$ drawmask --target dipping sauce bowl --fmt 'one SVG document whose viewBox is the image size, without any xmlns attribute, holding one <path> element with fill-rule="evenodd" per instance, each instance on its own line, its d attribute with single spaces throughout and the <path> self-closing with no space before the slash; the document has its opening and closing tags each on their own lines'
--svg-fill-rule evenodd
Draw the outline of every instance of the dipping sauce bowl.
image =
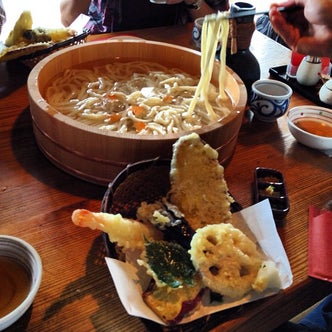
<svg viewBox="0 0 332 332">
<path fill-rule="evenodd" d="M 0 323 L 0 331 L 4 330 L 18 320 L 30 307 L 36 295 L 40 285 L 42 277 L 42 265 L 40 257 L 36 250 L 29 244 L 20 238 L 4 235 L 0 235 Z"/>
<path fill-rule="evenodd" d="M 299 142 L 309 147 L 320 150 L 332 150 L 332 110 L 317 106 L 305 105 L 295 107 L 289 110 L 287 117 L 288 126 L 291 133 Z"/>
</svg>

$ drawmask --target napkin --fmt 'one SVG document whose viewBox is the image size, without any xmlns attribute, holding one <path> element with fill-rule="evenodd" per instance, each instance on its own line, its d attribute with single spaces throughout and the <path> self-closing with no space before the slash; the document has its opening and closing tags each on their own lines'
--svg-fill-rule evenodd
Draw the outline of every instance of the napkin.
<svg viewBox="0 0 332 332">
<path fill-rule="evenodd" d="M 277 232 L 269 200 L 264 200 L 233 215 L 233 224 L 255 240 L 268 258 L 275 262 L 278 269 L 281 283 L 280 289 L 288 288 L 292 283 L 292 274 L 289 262 L 281 241 Z M 128 314 L 139 317 L 148 319 L 163 325 L 165 324 L 147 307 L 142 298 L 142 293 L 149 281 L 149 277 L 133 264 L 106 257 L 106 261 L 111 274 L 120 299 Z M 211 305 L 208 301 L 203 299 L 201 305 L 190 315 L 182 320 L 181 323 L 186 323 L 207 315 L 250 302 L 278 293 L 279 289 L 268 289 L 262 293 L 250 292 L 240 300 L 227 299 L 225 298 L 223 302 Z"/>
<path fill-rule="evenodd" d="M 75 31 L 79 32 L 83 31 L 84 28 L 89 21 L 90 19 L 90 17 L 86 15 L 82 14 L 81 14 L 71 23 L 70 28 L 74 30 Z"/>
<path fill-rule="evenodd" d="M 309 222 L 308 257 L 308 274 L 313 277 L 332 282 L 332 244 L 331 240 L 332 228 L 332 211 L 326 210 L 321 210 L 313 206 L 309 206 Z"/>
</svg>

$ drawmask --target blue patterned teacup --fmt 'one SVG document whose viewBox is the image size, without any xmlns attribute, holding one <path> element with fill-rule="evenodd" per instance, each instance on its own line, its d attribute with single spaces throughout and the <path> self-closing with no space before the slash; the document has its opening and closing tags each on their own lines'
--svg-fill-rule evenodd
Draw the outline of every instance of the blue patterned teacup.
<svg viewBox="0 0 332 332">
<path fill-rule="evenodd" d="M 268 79 L 262 79 L 258 80 L 252 84 L 252 88 L 249 99 L 249 108 L 254 114 L 256 118 L 262 121 L 268 122 L 272 122 L 285 114 L 289 106 L 290 100 L 292 93 L 292 89 L 286 84 L 282 82 L 276 80 Z"/>
<path fill-rule="evenodd" d="M 192 31 L 192 39 L 195 45 L 199 50 L 201 46 L 201 39 L 202 29 L 204 21 L 204 17 L 198 17 L 194 22 L 193 30 Z"/>
</svg>

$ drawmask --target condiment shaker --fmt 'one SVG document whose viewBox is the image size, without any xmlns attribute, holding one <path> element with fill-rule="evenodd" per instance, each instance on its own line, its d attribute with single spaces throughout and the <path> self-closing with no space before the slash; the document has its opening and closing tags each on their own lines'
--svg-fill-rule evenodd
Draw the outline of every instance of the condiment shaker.
<svg viewBox="0 0 332 332">
<path fill-rule="evenodd" d="M 308 86 L 312 86 L 317 84 L 320 78 L 319 74 L 321 71 L 322 64 L 321 63 L 321 58 L 307 55 L 308 56 L 305 56 L 300 64 L 296 74 L 296 78 L 298 82 L 302 85 Z"/>
</svg>

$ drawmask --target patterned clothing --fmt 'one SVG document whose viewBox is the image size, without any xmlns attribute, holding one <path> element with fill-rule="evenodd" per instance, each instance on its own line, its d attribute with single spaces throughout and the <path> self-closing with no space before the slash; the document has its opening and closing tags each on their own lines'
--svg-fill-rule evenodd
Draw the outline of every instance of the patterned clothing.
<svg viewBox="0 0 332 332">
<path fill-rule="evenodd" d="M 153 4 L 148 0 L 92 0 L 90 5 L 88 14 L 91 18 L 86 27 L 93 33 L 100 33 L 120 31 L 152 27 L 162 26 L 185 23 L 189 20 L 189 16 L 183 3 L 172 5 L 163 5 Z"/>
<path fill-rule="evenodd" d="M 288 46 L 283 40 L 273 29 L 268 15 L 263 15 L 259 17 L 256 22 L 256 29 L 260 32 L 272 39 L 276 41 L 286 47 L 288 47 Z"/>
<path fill-rule="evenodd" d="M 332 332 L 332 294 L 331 294 L 320 302 L 318 306 L 316 307 L 297 323 L 287 322 L 276 329 L 272 332 Z"/>
<path fill-rule="evenodd" d="M 100 33 L 121 31 L 179 24 L 184 24 L 191 20 L 188 10 L 183 2 L 178 4 L 168 5 L 153 4 L 148 0 L 91 0 L 88 14 L 91 18 L 86 27 L 90 30 L 92 34 L 96 33 Z M 229 8 L 228 0 L 204 0 L 209 6 L 217 10 L 224 10 Z"/>
<path fill-rule="evenodd" d="M 6 20 L 6 16 L 2 1 L 0 0 L 0 32 L 1 34 L 2 27 Z"/>
</svg>

